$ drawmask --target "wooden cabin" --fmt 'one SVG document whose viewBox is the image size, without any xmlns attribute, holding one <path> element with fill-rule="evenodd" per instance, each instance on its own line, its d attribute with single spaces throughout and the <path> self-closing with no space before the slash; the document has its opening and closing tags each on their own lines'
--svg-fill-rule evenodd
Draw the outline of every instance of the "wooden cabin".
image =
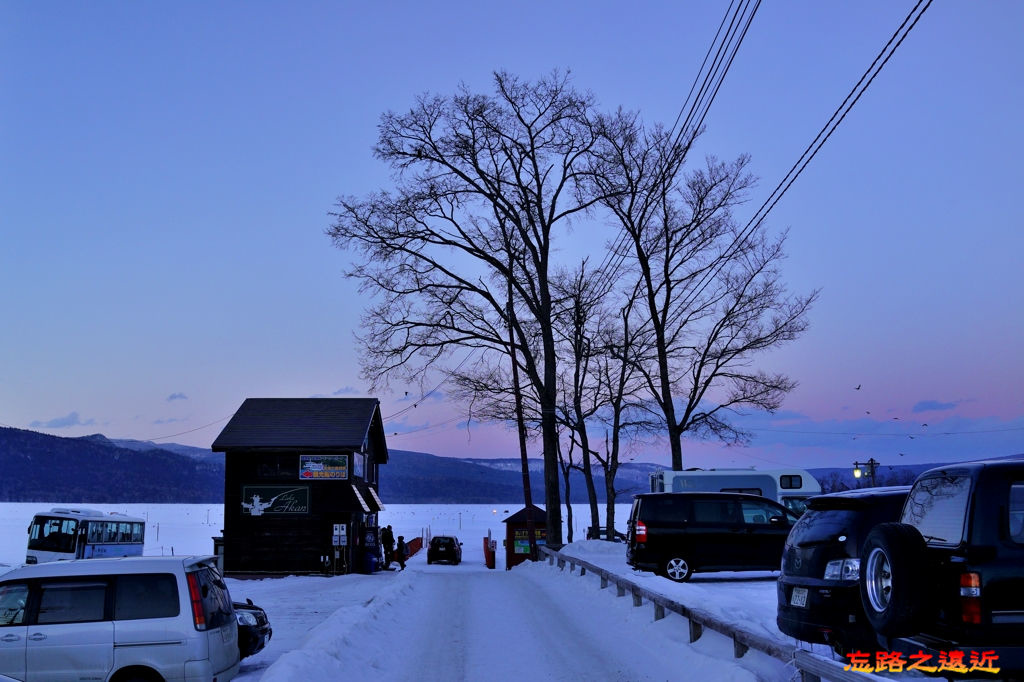
<svg viewBox="0 0 1024 682">
<path fill-rule="evenodd" d="M 379 468 L 389 460 L 378 399 L 371 398 L 251 398 L 246 399 L 212 444 L 212 451 L 225 453 L 223 564 L 226 575 L 273 574 L 331 574 L 373 571 L 379 550 L 377 513 L 384 508 L 378 493 Z"/>
</svg>

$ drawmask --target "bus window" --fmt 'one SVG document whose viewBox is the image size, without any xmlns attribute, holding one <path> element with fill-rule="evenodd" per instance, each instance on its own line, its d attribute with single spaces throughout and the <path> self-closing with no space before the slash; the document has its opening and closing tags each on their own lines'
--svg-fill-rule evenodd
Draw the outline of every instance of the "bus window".
<svg viewBox="0 0 1024 682">
<path fill-rule="evenodd" d="M 144 539 L 144 524 L 136 522 L 132 524 L 132 543 L 142 543 Z"/>
<path fill-rule="evenodd" d="M 132 541 L 132 537 L 131 524 L 126 522 L 122 522 L 118 524 L 118 542 L 123 543 L 127 543 Z"/>
<path fill-rule="evenodd" d="M 28 548 L 33 549 L 58 552 L 73 552 L 75 547 L 77 526 L 77 521 L 70 519 L 35 517 L 30 527 Z"/>
</svg>

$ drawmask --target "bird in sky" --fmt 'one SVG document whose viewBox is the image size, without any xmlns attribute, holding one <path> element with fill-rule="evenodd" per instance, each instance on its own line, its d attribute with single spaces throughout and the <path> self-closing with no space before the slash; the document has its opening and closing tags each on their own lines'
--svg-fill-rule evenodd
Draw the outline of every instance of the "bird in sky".
<svg viewBox="0 0 1024 682">
<path fill-rule="evenodd" d="M 861 384 L 858 384 L 855 388 L 854 390 L 860 390 L 861 388 Z"/>
</svg>

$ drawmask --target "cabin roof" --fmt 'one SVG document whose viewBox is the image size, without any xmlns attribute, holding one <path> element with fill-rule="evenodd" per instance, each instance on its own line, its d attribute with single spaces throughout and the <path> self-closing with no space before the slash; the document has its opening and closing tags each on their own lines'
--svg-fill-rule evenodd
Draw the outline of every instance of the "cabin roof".
<svg viewBox="0 0 1024 682">
<path fill-rule="evenodd" d="M 364 444 L 372 445 L 377 463 L 387 463 L 388 456 L 379 404 L 377 398 L 247 398 L 225 426 L 212 445 L 212 451 L 219 452 L 240 449 L 341 449 L 360 451 Z"/>
</svg>

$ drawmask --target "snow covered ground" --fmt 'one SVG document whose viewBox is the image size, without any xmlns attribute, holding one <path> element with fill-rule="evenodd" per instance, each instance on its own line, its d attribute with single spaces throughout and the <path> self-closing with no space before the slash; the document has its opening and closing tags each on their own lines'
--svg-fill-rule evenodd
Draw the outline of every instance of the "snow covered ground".
<svg viewBox="0 0 1024 682">
<path fill-rule="evenodd" d="M 408 560 L 406 571 L 332 577 L 295 576 L 258 580 L 228 580 L 234 599 L 250 598 L 266 610 L 275 633 L 266 650 L 242 662 L 241 680 L 283 681 L 333 679 L 430 680 L 510 680 L 519 678 L 570 680 L 666 680 L 683 678 L 725 680 L 789 680 L 799 677 L 795 668 L 753 650 L 735 660 L 731 640 L 709 630 L 696 644 L 688 644 L 687 622 L 674 614 L 655 622 L 651 606 L 634 607 L 630 598 L 616 598 L 614 589 L 602 590 L 597 576 L 583 576 L 540 562 L 504 570 L 503 519 L 520 508 L 516 505 L 388 505 L 379 520 L 406 536 L 456 534 L 463 542 L 463 563 L 457 566 L 426 564 L 424 551 Z M 576 541 L 563 550 L 692 606 L 698 606 L 757 632 L 793 644 L 775 628 L 775 572 L 697 574 L 689 584 L 675 584 L 653 574 L 635 572 L 625 564 L 623 544 L 600 541 Z M 215 505 L 86 505 L 105 511 L 117 511 L 147 518 L 146 554 L 212 554 L 212 537 L 220 532 L 223 508 Z M 0 503 L 0 563 L 17 564 L 24 559 L 27 524 L 34 513 L 59 505 Z M 484 567 L 483 539 L 489 533 L 498 541 L 499 557 L 496 571 Z M 585 506 L 577 506 L 575 524 L 590 525 Z M 629 506 L 616 510 L 622 528 Z M 583 537 L 583 528 L 574 528 L 577 537 Z"/>
</svg>

